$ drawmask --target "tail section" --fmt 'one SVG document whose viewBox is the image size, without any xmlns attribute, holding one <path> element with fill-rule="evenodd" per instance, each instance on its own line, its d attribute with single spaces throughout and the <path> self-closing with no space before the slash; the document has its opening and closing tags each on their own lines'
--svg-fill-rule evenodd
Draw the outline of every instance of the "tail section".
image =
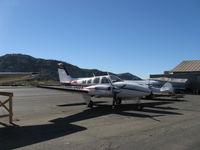
<svg viewBox="0 0 200 150">
<path fill-rule="evenodd" d="M 161 87 L 160 92 L 165 93 L 174 93 L 174 89 L 172 85 L 173 84 L 166 82 L 168 83 L 166 83 Z"/>
<path fill-rule="evenodd" d="M 68 84 L 73 80 L 71 76 L 70 76 L 68 72 L 62 63 L 58 63 L 58 71 L 60 83 L 64 83 Z"/>
</svg>

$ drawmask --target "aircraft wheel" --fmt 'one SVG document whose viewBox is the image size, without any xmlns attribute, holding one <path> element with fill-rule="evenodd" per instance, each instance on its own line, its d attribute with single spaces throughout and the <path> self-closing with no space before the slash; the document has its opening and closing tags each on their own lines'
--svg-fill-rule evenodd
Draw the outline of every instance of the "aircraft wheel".
<svg viewBox="0 0 200 150">
<path fill-rule="evenodd" d="M 142 105 L 138 105 L 137 108 L 138 111 L 142 111 L 143 110 L 143 106 Z"/>
<path fill-rule="evenodd" d="M 87 106 L 90 108 L 92 108 L 94 104 L 93 101 L 90 100 Z"/>
<path fill-rule="evenodd" d="M 120 105 L 122 101 L 119 97 L 116 101 L 116 105 Z"/>
</svg>

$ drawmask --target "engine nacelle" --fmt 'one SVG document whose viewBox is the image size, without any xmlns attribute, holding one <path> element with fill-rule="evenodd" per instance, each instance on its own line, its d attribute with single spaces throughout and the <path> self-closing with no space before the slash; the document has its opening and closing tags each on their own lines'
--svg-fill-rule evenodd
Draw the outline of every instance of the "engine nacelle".
<svg viewBox="0 0 200 150">
<path fill-rule="evenodd" d="M 89 95 L 96 97 L 112 97 L 113 96 L 110 85 L 105 85 L 107 84 L 103 85 L 95 85 L 87 87 L 85 88 L 88 89 L 89 93 Z"/>
</svg>

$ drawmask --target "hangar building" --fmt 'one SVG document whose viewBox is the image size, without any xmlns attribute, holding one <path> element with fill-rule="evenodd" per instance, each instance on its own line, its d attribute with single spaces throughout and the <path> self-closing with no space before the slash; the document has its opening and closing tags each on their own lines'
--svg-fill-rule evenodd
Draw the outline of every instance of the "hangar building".
<svg viewBox="0 0 200 150">
<path fill-rule="evenodd" d="M 165 71 L 164 74 L 160 74 L 150 75 L 150 78 L 157 78 L 162 77 L 175 78 L 188 79 L 187 83 L 186 84 L 186 90 L 195 93 L 200 93 L 200 60 L 187 60 L 189 61 L 184 61 L 179 64 L 173 69 L 169 71 Z"/>
</svg>

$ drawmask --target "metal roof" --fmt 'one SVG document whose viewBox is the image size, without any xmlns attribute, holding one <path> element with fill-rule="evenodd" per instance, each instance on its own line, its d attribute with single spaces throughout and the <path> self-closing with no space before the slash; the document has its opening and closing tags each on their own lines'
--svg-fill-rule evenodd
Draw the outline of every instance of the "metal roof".
<svg viewBox="0 0 200 150">
<path fill-rule="evenodd" d="M 200 60 L 190 60 L 188 61 L 184 61 L 182 62 L 169 72 L 200 72 Z"/>
</svg>

